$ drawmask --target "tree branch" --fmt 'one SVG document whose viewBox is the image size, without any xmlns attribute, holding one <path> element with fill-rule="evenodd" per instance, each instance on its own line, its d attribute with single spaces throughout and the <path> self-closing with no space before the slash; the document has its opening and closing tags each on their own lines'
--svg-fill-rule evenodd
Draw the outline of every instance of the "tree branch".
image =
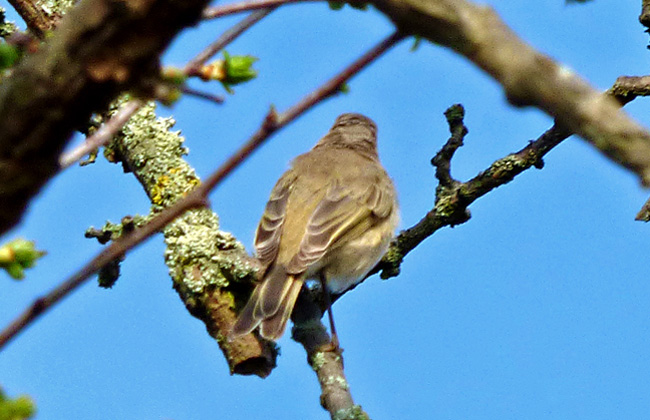
<svg viewBox="0 0 650 420">
<path fill-rule="evenodd" d="M 325 327 L 320 320 L 324 311 L 318 300 L 319 296 L 313 296 L 308 289 L 303 287 L 291 317 L 293 323 L 292 338 L 303 346 L 308 356 L 308 362 L 316 374 L 321 388 L 321 406 L 329 412 L 332 420 L 344 419 L 369 420 L 368 416 L 359 405 L 354 404 L 349 385 L 344 373 L 342 350 L 333 346 Z"/>
<path fill-rule="evenodd" d="M 384 13 L 405 33 L 418 35 L 438 44 L 448 47 L 467 58 L 501 84 L 509 101 L 516 106 L 533 105 L 553 116 L 558 124 L 581 136 L 611 159 L 637 174 L 644 185 L 650 185 L 650 133 L 620 110 L 618 104 L 609 97 L 602 95 L 570 70 L 538 52 L 519 38 L 506 26 L 492 9 L 486 6 L 478 6 L 466 0 L 372 0 L 371 3 Z"/>
<path fill-rule="evenodd" d="M 650 96 L 650 76 L 619 76 L 612 87 L 608 89 L 607 93 L 614 96 L 623 106 L 639 96 Z"/>
<path fill-rule="evenodd" d="M 176 290 L 190 313 L 205 323 L 208 333 L 218 342 L 232 374 L 255 374 L 261 377 L 267 376 L 276 365 L 277 351 L 273 343 L 263 340 L 257 335 L 249 335 L 240 343 L 231 343 L 224 339 L 223 331 L 234 323 L 235 314 L 232 308 L 235 306 L 233 294 L 247 292 L 239 285 L 235 291 L 229 284 L 252 283 L 257 276 L 258 262 L 246 253 L 244 246 L 228 233 L 219 230 L 218 216 L 206 207 L 200 207 L 183 213 L 162 230 L 166 244 L 165 259 Z M 113 158 L 134 174 L 145 190 L 152 204 L 153 214 L 171 206 L 201 183 L 194 170 L 182 157 L 187 151 L 182 145 L 184 140 L 178 132 L 171 130 L 175 122 L 170 118 L 156 118 L 153 104 L 148 104 L 127 124 L 108 149 Z"/>
<path fill-rule="evenodd" d="M 425 239 L 444 226 L 454 226 L 468 221 L 470 217 L 468 206 L 472 203 L 492 190 L 511 181 L 517 175 L 533 166 L 541 169 L 543 165 L 542 157 L 571 134 L 567 131 L 555 125 L 537 139 L 521 150 L 496 161 L 485 170 L 467 182 L 440 183 L 436 191 L 435 206 L 414 226 L 400 233 L 393 241 L 387 253 L 379 264 L 368 275 L 381 271 L 381 278 L 390 278 L 399 274 L 401 262 L 405 256 Z M 461 105 L 455 105 L 446 112 L 452 136 L 432 160 L 437 172 L 448 173 L 453 153 L 462 142 L 462 137 L 468 132 L 462 124 L 463 110 Z M 463 133 L 459 142 L 458 133 Z M 455 118 L 450 118 L 449 114 L 454 114 Z"/>
<path fill-rule="evenodd" d="M 206 8 L 203 14 L 203 19 L 214 19 L 234 14 L 250 11 L 269 8 L 275 8 L 281 5 L 309 1 L 322 1 L 320 0 L 246 0 L 241 2 L 217 6 Z"/>
<path fill-rule="evenodd" d="M 26 55 L 0 87 L 0 196 L 0 235 L 18 222 L 29 201 L 59 169 L 58 160 L 60 153 L 74 131 L 87 121 L 93 111 L 104 110 L 120 92 L 140 85 L 147 77 L 158 73 L 158 58 L 180 30 L 197 22 L 208 0 L 144 0 L 136 2 L 117 2 L 109 0 L 83 0 L 63 18 L 51 37 L 35 54 Z"/>
</svg>

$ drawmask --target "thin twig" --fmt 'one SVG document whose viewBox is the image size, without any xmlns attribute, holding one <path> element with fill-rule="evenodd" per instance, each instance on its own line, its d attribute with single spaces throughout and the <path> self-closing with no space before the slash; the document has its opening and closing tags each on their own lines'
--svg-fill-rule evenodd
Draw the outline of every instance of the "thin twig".
<svg viewBox="0 0 650 420">
<path fill-rule="evenodd" d="M 206 8 L 203 13 L 203 19 L 213 19 L 248 11 L 259 10 L 257 9 L 273 8 L 285 4 L 312 1 L 319 1 L 317 0 L 246 0 L 241 2 L 225 5 L 210 7 Z"/>
<path fill-rule="evenodd" d="M 464 116 L 464 108 L 459 103 L 450 107 L 444 112 L 450 129 L 451 136 L 440 151 L 434 157 L 431 162 L 436 168 L 435 175 L 439 182 L 438 188 L 454 188 L 459 182 L 452 177 L 451 172 L 451 160 L 456 152 L 463 144 L 463 140 L 468 131 L 463 122 Z"/>
<path fill-rule="evenodd" d="M 191 88 L 187 86 L 182 86 L 180 89 L 182 92 L 188 95 L 193 96 L 213 102 L 218 104 L 222 104 L 225 100 L 222 96 L 216 95 Z"/>
<path fill-rule="evenodd" d="M 385 279 L 399 274 L 401 262 L 406 255 L 424 240 L 441 228 L 447 226 L 454 226 L 466 222 L 470 217 L 468 209 L 469 205 L 492 190 L 511 181 L 514 177 L 533 166 L 539 168 L 543 166 L 543 156 L 572 134 L 556 124 L 537 139 L 519 151 L 496 161 L 486 169 L 470 180 L 465 182 L 456 182 L 452 188 L 437 188 L 435 206 L 415 225 L 399 234 L 394 240 L 387 253 L 382 260 L 368 275 L 381 271 L 381 277 Z M 444 146 L 432 161 L 436 167 L 446 160 L 441 153 L 448 146 Z M 449 141 L 454 141 L 453 135 Z"/>
<path fill-rule="evenodd" d="M 110 142 L 117 132 L 121 130 L 131 117 L 134 114 L 139 110 L 143 103 L 140 99 L 133 99 L 124 104 L 120 109 L 93 134 L 85 140 L 85 142 L 70 152 L 61 156 L 59 160 L 60 167 L 63 169 L 68 167 L 98 148 Z"/>
<path fill-rule="evenodd" d="M 206 205 L 207 194 L 221 182 L 255 150 L 275 132 L 285 126 L 310 108 L 334 94 L 345 82 L 401 39 L 403 35 L 394 33 L 315 91 L 309 94 L 297 104 L 279 116 L 272 109 L 266 117 L 262 126 L 250 139 L 202 184 L 172 206 L 162 211 L 148 223 L 135 231 L 115 241 L 101 252 L 82 268 L 46 295 L 37 299 L 0 333 L 0 351 L 13 338 L 41 315 L 82 284 L 102 267 L 106 264 L 130 250 L 151 236 L 188 209 Z"/>
<path fill-rule="evenodd" d="M 275 8 L 275 6 L 253 12 L 248 16 L 237 24 L 225 32 L 215 41 L 189 62 L 185 66 L 184 71 L 187 75 L 191 75 L 207 62 L 212 57 L 253 25 L 272 12 Z"/>
</svg>

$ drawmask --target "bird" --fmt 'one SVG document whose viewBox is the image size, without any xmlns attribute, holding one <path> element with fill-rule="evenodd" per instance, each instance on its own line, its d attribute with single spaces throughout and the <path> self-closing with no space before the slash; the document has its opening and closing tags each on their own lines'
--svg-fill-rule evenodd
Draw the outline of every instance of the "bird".
<svg viewBox="0 0 650 420">
<path fill-rule="evenodd" d="M 359 283 L 384 255 L 392 239 L 399 220 L 399 211 L 396 192 L 393 182 L 380 162 L 377 149 L 377 125 L 369 118 L 359 113 L 346 113 L 337 117 L 329 132 L 309 151 L 294 159 L 290 168 L 282 175 L 273 188 L 256 231 L 254 245 L 264 274 L 237 318 L 230 334 L 230 340 L 249 333 L 259 326 L 261 336 L 276 342 L 283 334 L 299 293 L 306 280 L 319 280 L 328 305 L 333 343 L 336 336 L 331 309 L 329 294 L 339 294 Z"/>
</svg>

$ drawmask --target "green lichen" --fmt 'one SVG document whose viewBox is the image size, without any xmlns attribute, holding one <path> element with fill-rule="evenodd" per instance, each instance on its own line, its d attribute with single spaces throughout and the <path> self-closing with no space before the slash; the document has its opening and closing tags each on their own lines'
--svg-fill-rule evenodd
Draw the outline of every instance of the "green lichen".
<svg viewBox="0 0 650 420">
<path fill-rule="evenodd" d="M 194 170 L 181 158 L 189 152 L 183 145 L 184 140 L 179 131 L 170 131 L 175 124 L 174 118 L 158 118 L 155 113 L 155 106 L 151 101 L 134 115 L 118 135 L 108 153 L 116 158 L 112 160 L 122 160 L 126 165 L 128 170 L 133 171 L 143 185 L 156 209 L 167 207 L 198 185 L 200 181 Z M 119 102 L 111 111 L 109 115 L 115 113 L 119 106 Z"/>
<path fill-rule="evenodd" d="M 187 212 L 168 225 L 164 230 L 165 241 L 167 245 L 165 252 L 165 260 L 169 268 L 171 277 L 177 282 L 181 282 L 194 293 L 202 293 L 208 285 L 223 287 L 228 286 L 228 281 L 223 274 L 221 261 L 214 258 L 220 251 L 217 246 L 219 233 L 218 226 L 218 220 L 215 214 L 207 209 L 195 209 Z"/>
<path fill-rule="evenodd" d="M 62 16 L 74 6 L 76 0 L 38 0 L 34 2 L 35 7 L 40 8 L 46 15 L 51 16 Z"/>
<path fill-rule="evenodd" d="M 436 215 L 447 218 L 452 216 L 457 210 L 457 198 L 455 194 L 451 193 L 452 194 L 438 194 L 436 204 L 435 202 Z"/>
<path fill-rule="evenodd" d="M 325 360 L 325 355 L 324 353 L 319 351 L 312 354 L 310 358 L 310 364 L 313 370 L 316 371 L 320 370 L 325 363 L 326 359 Z"/>
<path fill-rule="evenodd" d="M 219 217 L 208 208 L 190 209 L 163 229 L 166 245 L 164 257 L 173 281 L 188 307 L 198 307 L 202 299 L 200 295 L 215 287 L 224 288 L 232 281 L 250 277 L 258 268 L 249 262 L 244 247 L 231 234 L 219 230 Z M 160 118 L 156 116 L 154 103 L 148 103 L 135 114 L 116 137 L 106 152 L 111 161 L 122 162 L 126 171 L 132 171 L 142 184 L 152 203 L 152 215 L 170 206 L 200 184 L 200 180 L 194 170 L 183 158 L 189 151 L 183 146 L 184 140 L 179 131 L 172 131 L 175 121 L 171 118 Z M 111 107 L 109 117 L 117 112 L 122 103 L 130 99 L 125 95 Z"/>
<path fill-rule="evenodd" d="M 108 221 L 99 229 L 95 228 L 92 226 L 86 230 L 85 235 L 86 238 L 96 238 L 102 245 L 112 240 L 116 240 L 122 236 L 127 232 L 144 225 L 151 219 L 152 215 L 141 216 L 143 215 L 136 215 L 134 216 L 128 216 L 122 219 L 122 223 L 115 223 Z"/>
<path fill-rule="evenodd" d="M 352 408 L 339 410 L 333 415 L 332 420 L 370 420 L 369 416 L 365 413 L 360 405 L 355 405 L 351 407 Z"/>
<path fill-rule="evenodd" d="M 323 385 L 328 386 L 335 385 L 340 388 L 345 390 L 349 390 L 349 385 L 346 380 L 346 379 L 342 377 L 337 375 L 338 376 L 331 376 L 327 378 L 323 381 Z"/>
</svg>

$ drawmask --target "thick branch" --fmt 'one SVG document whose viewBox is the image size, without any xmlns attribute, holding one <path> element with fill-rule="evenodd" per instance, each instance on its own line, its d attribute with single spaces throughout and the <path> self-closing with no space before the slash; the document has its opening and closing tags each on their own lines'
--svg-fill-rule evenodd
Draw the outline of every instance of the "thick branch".
<svg viewBox="0 0 650 420">
<path fill-rule="evenodd" d="M 26 56 L 0 88 L 0 203 L 0 234 L 18 222 L 29 201 L 58 169 L 58 157 L 74 130 L 86 122 L 93 111 L 106 109 L 110 101 L 122 91 L 139 85 L 143 78 L 158 71 L 158 57 L 180 30 L 197 22 L 208 0 L 144 0 L 136 2 L 126 2 L 107 0 L 83 0 L 64 17 L 51 38 L 34 54 Z"/>
<path fill-rule="evenodd" d="M 228 364 L 231 374 L 254 374 L 265 378 L 276 365 L 277 352 L 274 344 L 252 334 L 245 336 L 241 342 L 230 342 L 223 337 L 236 318 L 234 293 L 250 293 L 241 284 L 251 284 L 257 275 L 258 261 L 248 256 L 243 246 L 228 233 L 219 230 L 218 217 L 208 207 L 190 209 L 163 229 L 166 244 L 165 261 L 168 266 L 176 289 L 190 313 L 204 322 L 209 333 L 218 343 Z M 114 156 L 137 177 L 152 203 L 154 211 L 171 206 L 197 186 L 200 182 L 193 169 L 182 157 L 187 152 L 182 145 L 184 140 L 178 133 L 171 130 L 174 123 L 171 119 L 156 118 L 153 105 L 147 105 L 127 124 L 111 146 Z"/>
<path fill-rule="evenodd" d="M 372 4 L 387 15 L 405 33 L 419 35 L 431 41 L 450 48 L 463 55 L 498 81 L 503 87 L 510 102 L 518 106 L 531 105 L 538 107 L 556 119 L 558 124 L 579 135 L 603 152 L 611 159 L 636 173 L 645 185 L 650 185 L 650 133 L 625 114 L 614 100 L 599 93 L 571 71 L 533 49 L 514 34 L 490 7 L 476 5 L 465 0 L 372 0 Z"/>
</svg>

